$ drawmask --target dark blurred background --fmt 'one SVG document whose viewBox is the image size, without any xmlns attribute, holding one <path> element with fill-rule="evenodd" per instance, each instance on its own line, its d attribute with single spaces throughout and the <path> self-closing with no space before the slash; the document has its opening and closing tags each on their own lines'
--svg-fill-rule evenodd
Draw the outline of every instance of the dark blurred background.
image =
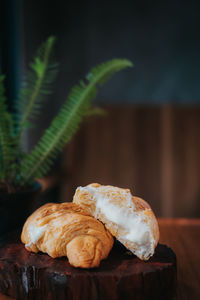
<svg viewBox="0 0 200 300">
<path fill-rule="evenodd" d="M 108 116 L 86 120 L 76 136 L 66 148 L 54 171 L 44 183 L 45 186 L 56 185 L 57 197 L 63 201 L 71 201 L 76 186 L 96 182 L 131 188 L 134 193 L 143 197 L 151 204 L 157 215 L 172 217 L 200 217 L 200 89 L 199 84 L 200 54 L 200 1 L 104 1 L 56 1 L 52 2 L 45 0 L 41 1 L 3 0 L 1 4 L 1 67 L 7 75 L 8 96 L 12 106 L 12 101 L 17 95 L 23 75 L 37 48 L 49 35 L 57 36 L 56 56 L 60 65 L 60 72 L 55 85 L 55 92 L 45 104 L 37 127 L 25 141 L 26 148 L 31 149 L 62 104 L 72 86 L 88 72 L 90 68 L 103 61 L 116 57 L 129 58 L 134 64 L 134 69 L 125 70 L 118 74 L 101 89 L 95 101 L 107 109 Z"/>
</svg>

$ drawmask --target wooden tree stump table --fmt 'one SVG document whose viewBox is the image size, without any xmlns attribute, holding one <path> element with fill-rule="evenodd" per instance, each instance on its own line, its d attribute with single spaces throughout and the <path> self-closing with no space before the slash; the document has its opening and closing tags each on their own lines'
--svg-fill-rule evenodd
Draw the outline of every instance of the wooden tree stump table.
<svg viewBox="0 0 200 300">
<path fill-rule="evenodd" d="M 0 292 L 20 300 L 33 299 L 41 300 L 66 299 L 79 299 L 84 300 L 93 299 L 111 300 L 130 299 L 172 299 L 175 292 L 176 284 L 176 257 L 173 251 L 165 245 L 159 244 L 153 257 L 147 262 L 142 261 L 133 255 L 123 247 L 120 243 L 116 243 L 108 258 L 102 262 L 99 268 L 91 269 L 79 269 L 71 267 L 66 258 L 53 259 L 47 255 L 42 253 L 36 254 L 28 252 L 19 240 L 19 233 L 18 237 L 15 241 L 13 237 L 3 243 L 0 249 Z"/>
<path fill-rule="evenodd" d="M 200 256 L 199 252 L 200 246 L 200 219 L 159 219 L 159 224 L 161 236 L 159 241 L 168 245 L 173 249 L 176 254 L 177 258 L 177 275 L 178 279 L 176 293 L 174 300 L 195 300 L 200 299 Z M 0 293 L 0 300 L 11 300 L 14 299 Z"/>
</svg>

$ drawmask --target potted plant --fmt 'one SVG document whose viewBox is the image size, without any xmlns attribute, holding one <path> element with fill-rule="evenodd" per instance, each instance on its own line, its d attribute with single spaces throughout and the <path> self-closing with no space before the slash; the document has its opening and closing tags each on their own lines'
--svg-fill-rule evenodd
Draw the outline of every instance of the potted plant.
<svg viewBox="0 0 200 300">
<path fill-rule="evenodd" d="M 0 73 L 0 235 L 22 224 L 27 216 L 33 208 L 33 201 L 36 193 L 40 192 L 40 184 L 35 180 L 45 176 L 52 166 L 54 160 L 59 153 L 77 130 L 83 118 L 90 114 L 95 113 L 95 109 L 91 108 L 91 104 L 97 93 L 97 88 L 110 78 L 114 73 L 124 68 L 133 66 L 131 62 L 125 59 L 113 59 L 97 66 L 90 71 L 84 80 L 82 80 L 72 88 L 66 100 L 62 106 L 59 112 L 33 149 L 30 153 L 23 152 L 23 135 L 38 115 L 43 100 L 51 91 L 51 87 L 58 71 L 58 66 L 53 57 L 53 50 L 55 42 L 55 38 L 51 36 L 41 45 L 34 58 L 26 75 L 26 81 L 21 89 L 20 94 L 15 104 L 14 112 L 10 112 L 7 107 L 4 86 L 4 75 Z"/>
</svg>

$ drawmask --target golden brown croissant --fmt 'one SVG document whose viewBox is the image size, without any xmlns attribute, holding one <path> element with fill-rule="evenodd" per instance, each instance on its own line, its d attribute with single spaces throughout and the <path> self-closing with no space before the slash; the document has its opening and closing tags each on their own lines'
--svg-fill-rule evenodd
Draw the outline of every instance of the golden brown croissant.
<svg viewBox="0 0 200 300">
<path fill-rule="evenodd" d="M 140 198 L 133 196 L 132 195 L 129 189 L 124 189 L 107 185 L 105 186 L 95 183 L 97 184 L 92 184 L 82 187 L 78 187 L 74 196 L 73 202 L 82 206 L 92 216 L 104 223 L 106 228 L 126 247 L 142 260 L 146 260 L 155 253 L 154 251 L 159 239 L 159 230 L 157 221 L 152 210 L 147 202 Z"/>
<path fill-rule="evenodd" d="M 73 203 L 66 203 L 58 204 L 48 203 L 37 210 L 29 217 L 24 225 L 21 237 L 22 242 L 24 243 L 27 250 L 35 252 L 41 251 L 49 255 L 54 258 L 57 257 L 67 256 L 70 264 L 76 267 L 87 268 L 97 267 L 102 259 L 105 259 L 108 255 L 113 245 L 113 238 L 109 232 L 105 228 L 103 224 L 87 214 L 85 210 L 78 205 Z"/>
</svg>

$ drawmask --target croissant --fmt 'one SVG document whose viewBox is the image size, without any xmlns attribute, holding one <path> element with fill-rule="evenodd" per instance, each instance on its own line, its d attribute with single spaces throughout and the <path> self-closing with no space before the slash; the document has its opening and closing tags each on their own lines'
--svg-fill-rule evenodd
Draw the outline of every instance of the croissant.
<svg viewBox="0 0 200 300">
<path fill-rule="evenodd" d="M 99 266 L 101 260 L 107 257 L 113 245 L 113 238 L 109 232 L 105 228 L 103 224 L 87 214 L 85 210 L 75 203 L 66 203 L 58 204 L 48 203 L 37 210 L 29 217 L 24 225 L 21 236 L 21 241 L 24 243 L 27 250 L 37 253 L 39 251 L 46 253 L 53 258 L 67 256 L 70 264 L 75 267 L 86 268 L 91 268 Z"/>
<path fill-rule="evenodd" d="M 114 236 L 127 248 L 142 260 L 146 260 L 153 255 L 159 239 L 159 230 L 157 221 L 152 210 L 147 202 L 140 198 L 133 196 L 132 195 L 129 189 L 124 189 L 111 186 L 105 186 L 95 183 L 82 187 L 78 187 L 73 198 L 73 202 L 82 206 L 92 216 L 100 220 L 111 233 Z"/>
</svg>

